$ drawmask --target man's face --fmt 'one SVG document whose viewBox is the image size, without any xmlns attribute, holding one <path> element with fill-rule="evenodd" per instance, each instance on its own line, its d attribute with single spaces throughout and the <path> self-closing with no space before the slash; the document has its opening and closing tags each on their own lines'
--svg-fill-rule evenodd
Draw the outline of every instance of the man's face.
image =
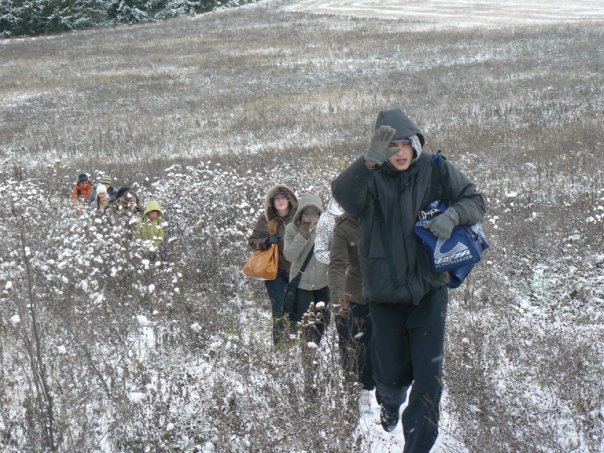
<svg viewBox="0 0 604 453">
<path fill-rule="evenodd" d="M 405 171 L 411 166 L 413 158 L 414 152 L 410 142 L 406 140 L 394 140 L 389 143 L 389 148 L 397 148 L 398 150 L 395 154 L 391 156 L 388 160 L 395 169 L 399 171 Z"/>
</svg>

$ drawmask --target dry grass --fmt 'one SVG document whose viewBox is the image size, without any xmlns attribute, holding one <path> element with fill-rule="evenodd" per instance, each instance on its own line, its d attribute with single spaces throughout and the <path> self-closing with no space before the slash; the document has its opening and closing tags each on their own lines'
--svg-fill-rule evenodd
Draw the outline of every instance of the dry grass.
<svg viewBox="0 0 604 453">
<path fill-rule="evenodd" d="M 198 417 L 188 416 L 176 430 L 193 445 L 214 438 L 218 447 L 276 449 L 284 432 L 294 436 L 315 406 L 293 390 L 301 377 L 292 369 L 283 369 L 242 328 L 234 299 L 265 300 L 261 286 L 241 285 L 233 275 L 246 252 L 243 238 L 257 214 L 226 209 L 242 202 L 259 207 L 265 189 L 278 179 L 301 191 L 316 190 L 326 199 L 329 180 L 365 148 L 377 111 L 395 105 L 404 107 L 426 133 L 431 149 L 441 149 L 481 187 L 489 201 L 489 213 L 484 222 L 493 248 L 462 289 L 452 292 L 446 363 L 447 409 L 458 422 L 458 436 L 471 451 L 597 451 L 604 431 L 601 412 L 602 386 L 594 377 L 602 376 L 602 292 L 594 282 L 601 282 L 604 214 L 602 42 L 604 35 L 602 23 L 408 32 L 404 19 L 394 21 L 288 13 L 268 6 L 244 8 L 151 24 L 0 43 L 0 155 L 2 180 L 14 179 L 13 163 L 51 192 L 64 195 L 79 169 L 108 172 L 123 184 L 139 181 L 143 192 L 163 195 L 181 242 L 173 258 L 190 294 L 160 317 L 170 328 L 168 353 L 202 351 L 235 374 L 196 390 L 198 397 L 218 398 L 218 407 L 203 406 Z M 257 383 L 249 372 L 249 355 L 231 351 L 226 358 L 208 348 L 214 335 L 246 345 L 258 358 L 256 365 L 268 379 L 286 378 L 267 400 L 242 399 L 237 406 L 230 379 L 242 379 L 252 389 Z M 113 426 L 108 432 L 126 448 L 138 448 L 146 439 L 157 448 L 179 448 L 175 439 L 160 439 L 143 412 L 131 416 L 138 438 Z M 247 428 L 232 416 L 253 410 L 256 404 L 270 404 L 269 413 L 290 410 L 289 419 L 268 433 L 263 430 L 265 419 L 255 413 Z M 195 402 L 162 401 L 158 393 L 155 403 L 167 415 Z M 178 371 L 166 377 L 169 385 L 186 387 L 188 369 L 172 364 Z M 186 336 L 191 317 L 208 322 L 202 338 Z M 340 426 L 330 425 L 330 433 L 342 440 L 354 419 L 347 411 Z M 119 308 L 129 318 L 147 302 L 136 297 L 134 305 Z M 13 237 L 12 223 L 0 224 L 4 237 Z M 231 304 L 218 317 L 214 307 L 227 301 Z M 132 381 L 144 382 L 144 370 L 132 373 Z M 13 272 L 7 250 L 0 264 Z M 292 444 L 303 448 L 305 437 L 291 437 Z M 332 403 L 337 410 L 349 403 L 336 397 Z M 576 433 L 583 443 L 578 447 L 566 433 Z M 215 409 L 211 427 L 202 414 Z M 92 439 L 71 440 L 72 445 L 90 445 Z M 198 192 L 189 194 L 186 187 L 199 181 Z M 338 420 L 329 410 L 321 420 Z M 226 224 L 241 234 L 223 233 Z M 2 218 L 10 217 L 7 206 L 2 205 Z M 0 391 L 2 401 L 9 402 L 10 394 Z M 4 326 L 0 331 L 8 339 L 11 331 Z M 217 175 L 210 178 L 202 162 Z M 330 448 L 344 447 L 334 440 Z M 178 170 L 164 172 L 175 163 Z"/>
</svg>

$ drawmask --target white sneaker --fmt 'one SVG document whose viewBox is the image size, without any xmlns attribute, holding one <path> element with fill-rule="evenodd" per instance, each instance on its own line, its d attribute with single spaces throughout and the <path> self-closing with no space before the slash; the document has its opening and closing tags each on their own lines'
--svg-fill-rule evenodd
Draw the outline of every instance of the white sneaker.
<svg viewBox="0 0 604 453">
<path fill-rule="evenodd" d="M 361 414 L 371 414 L 372 412 L 371 404 L 372 400 L 372 396 L 371 391 L 364 389 L 360 391 L 359 398 L 359 407 Z"/>
</svg>

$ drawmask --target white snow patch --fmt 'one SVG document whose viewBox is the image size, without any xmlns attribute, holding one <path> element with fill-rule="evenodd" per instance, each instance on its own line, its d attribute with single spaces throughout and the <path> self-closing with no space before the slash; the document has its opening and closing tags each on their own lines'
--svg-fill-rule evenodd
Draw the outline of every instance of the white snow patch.
<svg viewBox="0 0 604 453">
<path fill-rule="evenodd" d="M 409 30 L 416 30 L 477 27 L 497 28 L 513 25 L 525 25 L 550 24 L 559 22 L 600 21 L 604 19 L 604 3 L 591 0 L 536 0 L 529 2 L 517 0 L 483 0 L 479 1 L 455 0 L 405 2 L 398 0 L 299 0 L 283 7 L 284 10 L 321 14 L 329 14 L 390 19 L 405 23 Z"/>
<path fill-rule="evenodd" d="M 142 402 L 145 398 L 145 394 L 141 392 L 131 392 L 128 396 L 129 400 L 134 403 L 137 404 Z"/>
<path fill-rule="evenodd" d="M 142 327 L 146 327 L 151 325 L 151 323 L 145 316 L 141 315 L 137 315 L 136 317 L 138 324 Z"/>
</svg>

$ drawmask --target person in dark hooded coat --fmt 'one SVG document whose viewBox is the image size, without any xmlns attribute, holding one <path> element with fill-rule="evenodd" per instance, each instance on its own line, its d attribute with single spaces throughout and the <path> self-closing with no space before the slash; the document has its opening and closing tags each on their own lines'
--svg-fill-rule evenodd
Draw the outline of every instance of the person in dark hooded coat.
<svg viewBox="0 0 604 453">
<path fill-rule="evenodd" d="M 424 136 L 412 120 L 400 108 L 379 112 L 369 150 L 340 174 L 332 183 L 333 196 L 346 212 L 358 218 L 360 231 L 359 250 L 364 297 L 368 302 L 373 329 L 371 351 L 377 399 L 381 406 L 381 424 L 390 433 L 398 424 L 400 408 L 411 386 L 408 404 L 402 415 L 402 421 L 406 452 L 429 452 L 438 436 L 439 405 L 441 393 L 442 365 L 446 312 L 448 300 L 447 273 L 435 274 L 432 270 L 428 254 L 413 229 L 418 214 L 428 203 L 438 199 L 448 202 L 449 208 L 428 225 L 431 232 L 442 239 L 449 238 L 454 226 L 478 223 L 485 214 L 485 204 L 482 196 L 468 178 L 445 159 L 440 159 L 441 165 L 432 164 L 432 155 L 422 151 Z"/>
<path fill-rule="evenodd" d="M 259 217 L 251 235 L 248 239 L 248 243 L 252 250 L 264 250 L 277 243 L 279 255 L 278 262 L 278 273 L 275 280 L 264 282 L 272 305 L 273 329 L 273 340 L 275 345 L 284 340 L 286 335 L 286 323 L 284 318 L 283 305 L 285 290 L 289 280 L 290 262 L 284 257 L 284 241 L 286 225 L 291 222 L 297 209 L 298 201 L 293 191 L 285 185 L 275 185 L 266 193 L 263 212 Z"/>
</svg>

